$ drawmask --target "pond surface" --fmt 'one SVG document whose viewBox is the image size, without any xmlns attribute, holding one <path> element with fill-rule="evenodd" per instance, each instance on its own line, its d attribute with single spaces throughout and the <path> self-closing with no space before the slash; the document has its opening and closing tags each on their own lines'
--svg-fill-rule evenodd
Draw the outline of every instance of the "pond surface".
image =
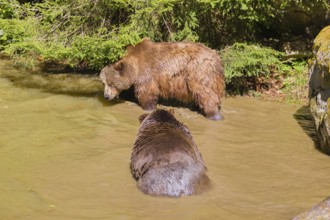
<svg viewBox="0 0 330 220">
<path fill-rule="evenodd" d="M 45 220 L 86 219 L 121 219 L 125 220 L 142 219 L 175 219 L 188 220 L 192 219 L 261 220 L 277 220 L 290 219 L 299 213 L 307 210 L 312 206 L 330 195 L 330 158 L 317 150 L 312 139 L 312 125 L 308 115 L 308 109 L 303 106 L 263 101 L 251 98 L 225 98 L 223 112 L 226 120 L 218 122 L 210 121 L 200 115 L 185 108 L 175 108 L 175 114 L 178 119 L 189 127 L 208 168 L 208 174 L 213 184 L 212 189 L 202 194 L 178 199 L 148 196 L 139 191 L 129 169 L 130 155 L 139 124 L 138 117 L 144 111 L 132 102 L 105 103 L 102 98 L 102 87 L 96 78 L 80 77 L 69 77 L 59 74 L 47 77 L 42 74 L 33 74 L 16 70 L 8 66 L 8 61 L 0 61 L 0 219 L 41 219 Z"/>
</svg>

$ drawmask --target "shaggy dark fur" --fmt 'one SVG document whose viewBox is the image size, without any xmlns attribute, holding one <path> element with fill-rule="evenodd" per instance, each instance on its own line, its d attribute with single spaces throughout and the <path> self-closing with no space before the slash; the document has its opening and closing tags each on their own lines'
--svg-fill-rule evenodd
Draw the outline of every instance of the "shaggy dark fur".
<svg viewBox="0 0 330 220">
<path fill-rule="evenodd" d="M 138 182 L 138 188 L 146 194 L 157 195 L 162 195 L 178 197 L 200 192 L 206 188 L 210 184 L 208 176 L 206 174 L 206 168 L 201 155 L 187 127 L 175 119 L 171 113 L 165 110 L 156 110 L 154 112 L 140 116 L 141 123 L 132 152 L 131 159 L 131 170 L 134 177 Z"/>
</svg>

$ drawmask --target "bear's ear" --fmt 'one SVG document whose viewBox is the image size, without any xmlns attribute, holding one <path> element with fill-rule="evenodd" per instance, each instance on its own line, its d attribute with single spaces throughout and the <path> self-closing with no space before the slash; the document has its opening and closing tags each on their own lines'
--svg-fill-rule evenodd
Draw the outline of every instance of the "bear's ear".
<svg viewBox="0 0 330 220">
<path fill-rule="evenodd" d="M 172 108 L 171 107 L 168 111 L 173 115 L 175 114 L 175 110 Z"/>
<path fill-rule="evenodd" d="M 142 122 L 149 114 L 150 113 L 145 113 L 141 115 L 140 114 L 139 119 L 140 123 L 142 123 Z"/>
<path fill-rule="evenodd" d="M 118 62 L 114 64 L 114 69 L 118 71 L 122 71 L 124 67 L 124 62 L 122 61 L 118 61 Z"/>
</svg>

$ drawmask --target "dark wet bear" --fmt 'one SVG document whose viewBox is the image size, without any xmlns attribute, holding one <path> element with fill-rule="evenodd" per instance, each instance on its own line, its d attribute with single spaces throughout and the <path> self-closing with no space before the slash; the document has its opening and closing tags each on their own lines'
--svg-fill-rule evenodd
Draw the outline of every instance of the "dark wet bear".
<svg viewBox="0 0 330 220">
<path fill-rule="evenodd" d="M 201 192 L 210 186 L 210 181 L 206 173 L 206 167 L 199 151 L 195 143 L 191 134 L 186 126 L 175 119 L 171 112 L 164 110 L 156 110 L 154 112 L 140 116 L 141 123 L 132 152 L 131 159 L 131 171 L 138 184 L 138 188 L 146 194 L 179 197 Z"/>
<path fill-rule="evenodd" d="M 128 51 L 127 55 L 117 62 L 103 68 L 101 72 L 100 77 L 105 87 L 104 92 L 105 98 L 110 100 L 118 96 L 123 90 L 127 90 L 133 86 L 135 95 L 143 109 L 148 110 L 155 110 L 159 98 L 166 99 L 175 99 L 185 103 L 191 103 L 197 105 L 204 115 L 208 118 L 214 120 L 224 119 L 220 111 L 225 88 L 224 71 L 221 61 L 217 52 L 198 43 L 186 42 L 171 42 L 155 43 L 148 39 L 145 39 L 135 46 L 128 46 Z"/>
</svg>

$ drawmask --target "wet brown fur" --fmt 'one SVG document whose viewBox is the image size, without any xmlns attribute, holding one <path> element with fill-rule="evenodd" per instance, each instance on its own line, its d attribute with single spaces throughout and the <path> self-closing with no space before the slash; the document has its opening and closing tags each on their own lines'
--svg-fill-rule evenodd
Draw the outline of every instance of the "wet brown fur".
<svg viewBox="0 0 330 220">
<path fill-rule="evenodd" d="M 164 110 L 157 110 L 149 114 L 145 114 L 140 116 L 141 123 L 132 152 L 131 159 L 131 168 L 133 176 L 138 182 L 138 188 L 146 194 L 172 196 L 179 197 L 201 192 L 210 185 L 209 179 L 206 174 L 206 168 L 201 155 L 187 127 L 175 119 L 171 112 Z"/>
<path fill-rule="evenodd" d="M 128 46 L 128 53 L 119 61 L 102 69 L 100 77 L 105 86 L 105 97 L 111 99 L 118 95 L 123 90 L 127 90 L 133 85 L 135 89 L 135 95 L 143 109 L 148 110 L 154 110 L 157 104 L 158 98 L 169 99 L 173 98 L 183 102 L 189 103 L 193 102 L 199 107 L 206 117 L 216 120 L 223 118 L 219 110 L 221 106 L 221 101 L 224 95 L 225 84 L 224 79 L 224 70 L 218 53 L 198 43 L 184 42 L 175 43 L 171 42 L 155 43 L 148 39 L 145 39 L 135 46 Z"/>
</svg>

